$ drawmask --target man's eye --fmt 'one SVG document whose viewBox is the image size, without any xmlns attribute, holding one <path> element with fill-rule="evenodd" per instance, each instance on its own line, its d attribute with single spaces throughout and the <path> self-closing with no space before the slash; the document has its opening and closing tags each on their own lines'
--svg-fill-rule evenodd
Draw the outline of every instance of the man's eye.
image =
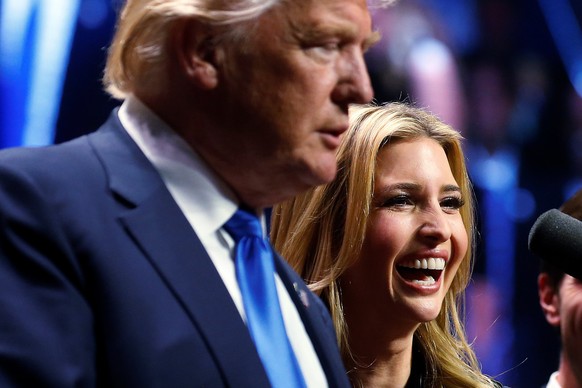
<svg viewBox="0 0 582 388">
<path fill-rule="evenodd" d="M 340 44 L 337 42 L 329 42 L 321 45 L 320 47 L 328 51 L 336 51 L 340 48 Z"/>
<path fill-rule="evenodd" d="M 308 47 L 308 51 L 312 53 L 318 57 L 324 59 L 330 59 L 334 58 L 339 51 L 341 47 L 340 42 L 326 42 L 324 43 L 320 43 L 312 45 Z"/>
</svg>

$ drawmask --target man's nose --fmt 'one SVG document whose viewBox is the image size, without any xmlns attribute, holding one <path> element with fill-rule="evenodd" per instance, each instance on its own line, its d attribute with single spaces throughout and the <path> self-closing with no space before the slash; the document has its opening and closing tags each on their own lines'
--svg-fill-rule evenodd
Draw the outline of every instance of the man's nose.
<svg viewBox="0 0 582 388">
<path fill-rule="evenodd" d="M 346 104 L 356 103 L 361 104 L 370 102 L 373 97 L 373 90 L 369 75 L 363 54 L 360 50 L 345 58 L 339 66 L 340 75 L 338 84 L 333 94 L 334 100 L 339 103 L 348 103 Z"/>
</svg>

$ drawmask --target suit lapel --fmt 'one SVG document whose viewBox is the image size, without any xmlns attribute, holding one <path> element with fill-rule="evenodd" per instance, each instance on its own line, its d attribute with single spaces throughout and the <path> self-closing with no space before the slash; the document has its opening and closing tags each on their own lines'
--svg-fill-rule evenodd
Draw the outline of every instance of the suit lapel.
<svg viewBox="0 0 582 388">
<path fill-rule="evenodd" d="M 280 256 L 275 252 L 275 263 L 278 273 L 294 303 L 300 315 L 306 330 L 312 342 L 328 381 L 329 387 L 345 387 L 349 386 L 344 370 L 343 363 L 340 358 L 331 320 L 323 304 L 319 298 L 309 290 L 304 282 L 300 278 Z"/>
<path fill-rule="evenodd" d="M 235 385 L 243 384 L 242 378 L 249 378 L 248 385 L 261 386 L 257 381 L 263 374 L 262 366 L 246 327 L 214 266 L 203 247 L 177 206 L 166 192 L 160 192 L 121 219 L 132 236 L 145 252 L 147 257 L 176 297 L 181 303 L 193 322 L 205 335 L 207 341 L 224 373 L 226 380 Z"/>
<path fill-rule="evenodd" d="M 204 336 L 209 349 L 217 361 L 229 386 L 268 386 L 268 380 L 246 327 L 210 258 L 188 222 L 166 188 L 158 173 L 121 126 L 115 112 L 102 130 L 91 136 L 91 141 L 109 175 L 111 188 L 129 208 L 120 218 L 131 237 L 144 253 L 146 257 L 181 304 L 193 323 Z"/>
</svg>

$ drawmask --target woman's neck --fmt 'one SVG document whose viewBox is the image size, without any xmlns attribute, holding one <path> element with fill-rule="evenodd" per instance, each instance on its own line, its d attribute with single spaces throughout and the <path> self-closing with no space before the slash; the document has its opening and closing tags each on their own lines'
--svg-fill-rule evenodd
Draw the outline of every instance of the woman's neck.
<svg viewBox="0 0 582 388">
<path fill-rule="evenodd" d="M 404 387 L 409 379 L 412 365 L 412 354 L 414 330 L 391 337 L 377 335 L 378 331 L 374 330 L 368 330 L 361 332 L 355 332 L 350 329 L 350 341 L 353 360 L 345 360 L 350 369 L 350 377 L 357 387 L 360 383 L 364 387 Z"/>
</svg>

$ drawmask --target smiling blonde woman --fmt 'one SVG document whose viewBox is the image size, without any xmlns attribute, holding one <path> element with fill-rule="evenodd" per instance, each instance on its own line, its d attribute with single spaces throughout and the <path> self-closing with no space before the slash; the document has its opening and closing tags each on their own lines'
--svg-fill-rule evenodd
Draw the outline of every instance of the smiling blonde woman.
<svg viewBox="0 0 582 388">
<path fill-rule="evenodd" d="M 464 293 L 471 275 L 474 226 L 472 191 L 466 168 L 459 133 L 424 110 L 400 102 L 378 106 L 353 106 L 350 110 L 350 126 L 338 151 L 338 175 L 333 182 L 316 188 L 274 208 L 271 237 L 276 247 L 328 306 L 331 312 L 343 357 L 353 386 L 378 387 L 494 387 L 499 385 L 482 373 L 475 355 L 465 337 L 462 319 L 462 306 Z"/>
</svg>

